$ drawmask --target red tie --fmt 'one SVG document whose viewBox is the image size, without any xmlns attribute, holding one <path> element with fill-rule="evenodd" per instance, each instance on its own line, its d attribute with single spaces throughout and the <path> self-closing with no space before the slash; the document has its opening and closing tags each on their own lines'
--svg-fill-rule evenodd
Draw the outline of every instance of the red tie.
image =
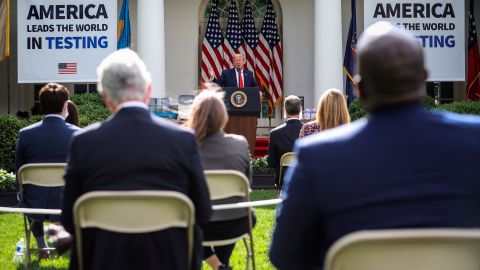
<svg viewBox="0 0 480 270">
<path fill-rule="evenodd" d="M 239 82 L 239 88 L 244 88 L 244 85 L 242 77 L 241 71 L 238 72 Z"/>
</svg>

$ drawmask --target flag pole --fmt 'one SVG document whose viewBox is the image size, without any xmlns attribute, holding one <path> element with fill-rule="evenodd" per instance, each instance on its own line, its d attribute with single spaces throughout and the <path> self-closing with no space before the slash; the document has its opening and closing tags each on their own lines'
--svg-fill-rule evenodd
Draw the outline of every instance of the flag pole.
<svg viewBox="0 0 480 270">
<path fill-rule="evenodd" d="M 11 88 L 10 83 L 10 57 L 8 57 L 7 60 L 7 114 L 10 114 L 11 112 L 11 107 L 10 92 Z"/>
</svg>

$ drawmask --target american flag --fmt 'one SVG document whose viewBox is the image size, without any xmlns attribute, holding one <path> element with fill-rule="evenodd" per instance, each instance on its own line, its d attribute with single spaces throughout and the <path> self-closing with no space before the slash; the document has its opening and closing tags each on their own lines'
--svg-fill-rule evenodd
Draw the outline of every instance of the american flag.
<svg viewBox="0 0 480 270">
<path fill-rule="evenodd" d="M 269 94 L 270 114 L 271 114 L 277 102 L 280 101 L 283 95 L 282 54 L 282 50 L 280 38 L 276 22 L 275 12 L 271 1 L 269 1 L 263 23 L 255 53 L 257 59 L 256 70 L 256 75 L 264 88 L 268 89 Z"/>
<path fill-rule="evenodd" d="M 209 70 L 213 70 L 215 74 L 215 77 L 219 78 L 221 74 L 222 69 L 223 55 L 223 51 L 222 44 L 224 40 L 221 31 L 219 21 L 219 14 L 217 1 L 213 0 L 209 17 L 206 31 L 204 39 L 202 45 L 202 59 L 201 82 L 208 82 L 210 78 Z"/>
<path fill-rule="evenodd" d="M 240 26 L 236 0 L 232 0 L 230 5 L 227 29 L 223 47 L 224 47 L 224 55 L 223 59 L 224 63 L 224 68 L 233 68 L 234 66 L 232 62 L 232 58 L 235 53 L 243 53 L 243 49 L 241 47 L 243 40 L 242 31 Z"/>
<path fill-rule="evenodd" d="M 58 63 L 58 74 L 77 74 L 77 63 Z"/>
<path fill-rule="evenodd" d="M 353 77 L 355 75 L 356 59 L 357 32 L 356 21 L 356 0 L 351 0 L 351 17 L 348 34 L 345 51 L 343 67 L 346 78 L 345 92 L 347 96 L 347 104 L 349 105 L 353 102 L 356 97 L 355 88 Z"/>
<path fill-rule="evenodd" d="M 476 29 L 476 25 L 474 17 L 474 1 L 470 0 L 469 19 L 469 26 L 468 49 L 468 68 L 466 85 L 467 89 L 467 98 L 469 101 L 474 100 L 480 100 L 480 61 L 479 48 Z"/>
<path fill-rule="evenodd" d="M 246 0 L 245 5 L 245 9 L 244 16 L 242 22 L 242 30 L 244 41 L 242 47 L 245 53 L 247 69 L 254 71 L 255 69 L 255 58 L 254 51 L 257 46 L 258 38 L 258 34 L 255 27 L 255 22 L 252 13 L 251 5 L 249 0 Z"/>
</svg>

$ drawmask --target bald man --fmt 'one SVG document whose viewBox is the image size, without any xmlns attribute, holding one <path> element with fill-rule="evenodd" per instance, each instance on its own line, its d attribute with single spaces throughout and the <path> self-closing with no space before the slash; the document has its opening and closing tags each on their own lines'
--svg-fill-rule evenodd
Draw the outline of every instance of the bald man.
<svg viewBox="0 0 480 270">
<path fill-rule="evenodd" d="M 429 112 L 420 104 L 425 92 L 425 80 L 428 74 L 425 68 L 422 48 L 412 35 L 384 21 L 373 25 L 365 31 L 358 45 L 359 73 L 356 78 L 361 100 L 370 113 L 371 117 L 297 141 L 295 148 L 298 158 L 292 169 L 287 173 L 282 204 L 279 208 L 269 258 L 278 269 L 322 269 L 326 251 L 337 239 L 351 232 L 368 229 L 442 227 L 480 227 L 480 183 L 478 173 L 478 158 L 480 154 L 480 118 L 475 116 L 464 116 L 442 112 Z"/>
</svg>

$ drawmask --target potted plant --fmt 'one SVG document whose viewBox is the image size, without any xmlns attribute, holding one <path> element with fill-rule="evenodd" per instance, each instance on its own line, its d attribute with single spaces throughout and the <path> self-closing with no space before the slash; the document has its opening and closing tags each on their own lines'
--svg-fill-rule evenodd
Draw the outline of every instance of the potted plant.
<svg viewBox="0 0 480 270">
<path fill-rule="evenodd" d="M 273 169 L 269 167 L 265 156 L 261 158 L 252 158 L 251 161 L 252 173 L 253 171 L 252 178 L 253 181 L 252 186 L 254 188 L 274 188 L 275 186 L 274 175 L 274 171 Z"/>
<path fill-rule="evenodd" d="M 15 175 L 12 173 L 7 172 L 6 170 L 0 169 L 0 206 L 5 206 L 9 207 L 16 206 L 18 205 L 17 196 L 17 188 Z"/>
</svg>

